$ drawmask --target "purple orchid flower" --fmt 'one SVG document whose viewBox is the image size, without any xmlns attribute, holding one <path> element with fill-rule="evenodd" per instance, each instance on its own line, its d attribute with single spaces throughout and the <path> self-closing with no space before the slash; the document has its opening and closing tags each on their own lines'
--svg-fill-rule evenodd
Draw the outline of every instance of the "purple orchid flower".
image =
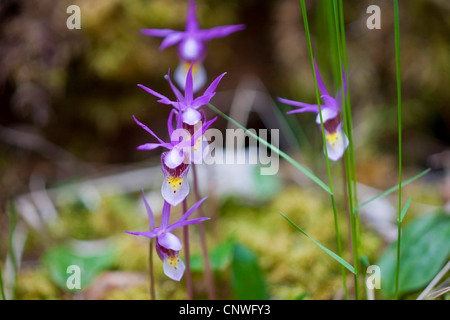
<svg viewBox="0 0 450 320">
<path fill-rule="evenodd" d="M 234 25 L 220 26 L 209 29 L 200 29 L 196 16 L 196 4 L 194 0 L 189 0 L 189 5 L 186 23 L 185 31 L 178 31 L 170 29 L 142 29 L 141 31 L 144 35 L 156 37 L 165 37 L 158 49 L 162 50 L 179 42 L 178 51 L 180 59 L 187 62 L 194 61 L 198 62 L 204 59 L 206 55 L 206 47 L 205 43 L 215 38 L 223 38 L 233 33 L 244 29 L 245 25 Z"/>
<path fill-rule="evenodd" d="M 339 118 L 339 111 L 342 107 L 342 98 L 341 91 L 339 91 L 335 98 L 330 96 L 321 78 L 315 59 L 314 60 L 314 66 L 316 75 L 317 83 L 323 102 L 321 105 L 321 114 L 324 127 L 328 157 L 330 160 L 335 161 L 339 160 L 343 155 L 349 143 L 349 140 L 343 131 L 342 124 Z M 320 129 L 321 123 L 321 118 L 319 112 L 319 108 L 317 104 L 310 104 L 281 98 L 277 98 L 280 102 L 294 106 L 299 108 L 286 113 L 290 114 L 308 112 L 312 112 L 317 114 L 316 121 Z M 343 71 L 343 79 L 344 95 L 346 96 L 347 89 L 345 72 Z"/>
<path fill-rule="evenodd" d="M 158 228 L 155 227 L 155 221 L 153 213 L 147 201 L 143 192 L 143 198 L 148 216 L 150 232 L 136 232 L 124 231 L 127 233 L 134 235 L 140 235 L 149 238 L 156 238 L 156 250 L 159 257 L 163 262 L 163 269 L 165 274 L 170 278 L 176 281 L 180 281 L 185 271 L 185 266 L 183 261 L 179 256 L 179 252 L 182 248 L 182 244 L 178 237 L 170 232 L 176 229 L 188 225 L 196 224 L 211 218 L 203 217 L 187 220 L 206 199 L 206 197 L 197 202 L 188 210 L 173 224 L 169 225 L 170 213 L 171 205 L 165 201 L 163 206 L 161 220 L 161 226 Z"/>
<path fill-rule="evenodd" d="M 226 73 L 226 72 L 217 77 L 210 85 L 201 96 L 194 99 L 193 80 L 192 72 L 193 64 L 191 64 L 185 79 L 185 92 L 184 97 L 182 94 L 172 82 L 170 76 L 170 68 L 166 77 L 178 101 L 173 101 L 149 88 L 140 84 L 138 86 L 156 97 L 160 98 L 159 103 L 170 105 L 180 110 L 182 119 L 182 121 L 188 125 L 193 126 L 197 124 L 201 119 L 201 114 L 198 110 L 200 107 L 209 103 L 216 93 L 215 91 L 220 81 Z"/>
<path fill-rule="evenodd" d="M 170 150 L 165 156 L 163 160 L 164 164 L 171 169 L 173 169 L 185 162 L 189 163 L 185 156 L 184 152 L 193 147 L 197 141 L 201 138 L 210 125 L 217 119 L 217 116 L 203 125 L 192 136 L 187 129 L 183 129 L 180 125 L 180 120 L 177 124 L 177 129 L 174 129 L 173 124 L 173 116 L 176 110 L 171 110 L 167 124 L 170 138 L 170 142 L 165 142 L 159 138 L 156 134 L 145 125 L 140 122 L 133 116 L 134 121 L 146 131 L 156 138 L 159 143 L 147 143 L 137 147 L 138 150 L 152 150 L 162 146 Z"/>
<path fill-rule="evenodd" d="M 183 163 L 175 168 L 170 168 L 164 163 L 164 159 L 168 152 L 164 152 L 161 156 L 161 166 L 164 176 L 164 178 L 161 189 L 161 193 L 163 197 L 167 202 L 173 206 L 177 206 L 186 198 L 190 191 L 189 183 L 186 178 L 190 168 L 190 164 Z"/>
<path fill-rule="evenodd" d="M 178 55 L 180 60 L 180 64 L 175 71 L 175 81 L 180 87 L 184 87 L 186 76 L 189 68 L 193 63 L 193 69 L 192 71 L 194 79 L 193 84 L 193 91 L 196 92 L 204 86 L 207 80 L 207 75 L 202 63 L 205 58 L 207 53 L 206 46 L 207 42 L 215 38 L 223 38 L 233 33 L 244 29 L 246 25 L 232 25 L 220 26 L 209 29 L 200 29 L 196 16 L 196 4 L 194 0 L 190 0 L 186 22 L 185 31 L 178 31 L 170 29 L 142 29 L 141 33 L 145 35 L 164 38 L 159 48 L 161 50 L 173 45 L 178 44 Z"/>
<path fill-rule="evenodd" d="M 162 153 L 161 160 L 163 173 L 165 178 L 162 185 L 161 192 L 164 199 L 173 206 L 176 206 L 182 202 L 189 193 L 189 184 L 186 178 L 185 178 L 189 170 L 189 165 L 192 160 L 193 150 L 202 139 L 203 135 L 209 127 L 217 118 L 216 117 L 202 125 L 192 134 L 187 130 L 182 128 L 181 116 L 177 120 L 177 130 L 173 126 L 173 116 L 177 110 L 172 109 L 167 124 L 171 142 L 165 142 L 159 138 L 156 134 L 145 125 L 140 122 L 133 116 L 136 123 L 156 138 L 159 143 L 147 143 L 137 147 L 138 150 L 152 150 L 161 147 L 169 149 L 169 151 Z"/>
</svg>

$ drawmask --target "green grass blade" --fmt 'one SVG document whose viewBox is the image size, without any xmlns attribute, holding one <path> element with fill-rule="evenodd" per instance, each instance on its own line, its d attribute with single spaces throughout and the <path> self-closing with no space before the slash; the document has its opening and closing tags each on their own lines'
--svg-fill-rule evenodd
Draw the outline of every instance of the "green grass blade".
<svg viewBox="0 0 450 320">
<path fill-rule="evenodd" d="M 17 213 L 15 205 L 13 201 L 11 201 L 9 207 L 9 240 L 8 238 L 9 243 L 8 248 L 10 257 L 14 272 L 14 276 L 11 288 L 11 295 L 10 299 L 13 300 L 16 298 L 16 293 L 18 273 L 18 266 L 15 252 L 14 247 L 14 241 L 17 223 Z"/>
<path fill-rule="evenodd" d="M 359 300 L 360 296 L 359 292 L 360 288 L 359 283 L 359 260 L 360 262 L 359 256 L 360 242 L 358 234 L 357 217 L 358 211 L 354 211 L 354 187 L 356 184 L 354 177 L 356 176 L 352 163 L 354 158 L 353 147 L 353 142 L 349 106 L 349 100 L 344 91 L 344 78 L 342 72 L 339 72 L 339 81 L 343 110 L 344 122 L 344 131 L 349 140 L 349 145 L 344 154 L 345 182 L 347 187 L 348 207 L 350 219 L 350 227 L 353 256 L 353 261 L 355 261 L 355 274 L 354 279 L 355 299 Z M 332 6 L 334 15 L 335 31 L 337 42 L 336 50 L 335 54 L 340 65 L 342 62 L 342 52 L 345 42 L 342 38 L 342 34 L 345 30 L 341 30 L 340 19 L 343 15 L 343 12 L 340 12 L 338 5 L 337 0 L 332 0 Z M 338 69 L 342 70 L 341 64 Z"/>
<path fill-rule="evenodd" d="M 293 222 L 286 216 L 282 213 L 280 212 L 281 215 L 293 226 L 300 232 L 311 240 L 325 252 L 338 262 L 343 266 L 349 270 L 350 272 L 355 273 L 355 269 L 346 261 L 330 250 L 318 242 L 310 236 Z"/>
<path fill-rule="evenodd" d="M 406 203 L 401 212 L 400 218 L 399 219 L 399 223 L 402 223 L 405 216 L 407 212 L 412 201 L 412 198 L 409 198 Z"/>
<path fill-rule="evenodd" d="M 397 102 L 398 118 L 398 150 L 399 172 L 399 182 L 398 211 L 399 215 L 398 230 L 398 238 L 397 263 L 396 286 L 396 291 L 395 295 L 398 299 L 399 275 L 400 264 L 401 222 L 401 218 L 400 218 L 402 209 L 401 205 L 402 199 L 402 187 L 401 183 L 402 179 L 402 111 L 401 84 L 401 75 L 400 52 L 400 40 L 399 17 L 399 11 L 398 0 L 394 0 L 394 18 L 395 40 L 396 73 L 397 83 L 397 96 L 398 104 Z"/>
<path fill-rule="evenodd" d="M 235 125 L 243 130 L 246 134 L 260 142 L 262 144 L 269 148 L 302 172 L 309 178 L 318 185 L 329 194 L 333 194 L 328 186 L 319 178 L 306 168 L 282 151 L 277 147 L 271 144 L 265 140 L 261 138 L 221 111 L 212 104 L 208 103 L 208 107 L 213 111 L 219 115 Z"/>
<path fill-rule="evenodd" d="M 318 87 L 317 77 L 316 70 L 314 66 L 314 56 L 312 48 L 311 39 L 307 14 L 306 8 L 304 0 L 300 1 L 302 15 L 305 31 L 310 62 L 312 71 L 315 88 L 316 98 L 319 111 L 320 125 L 322 137 L 322 142 L 324 146 L 325 154 L 326 165 L 328 174 L 329 183 L 329 187 L 332 193 L 334 194 L 331 170 L 330 165 L 330 161 L 328 157 L 328 149 L 326 141 L 325 128 L 322 115 L 320 91 Z M 337 212 L 334 196 L 335 195 L 331 195 L 331 202 L 333 211 L 335 231 L 339 257 L 342 257 L 342 247 L 340 238 L 340 234 L 338 225 Z M 343 285 L 344 287 L 346 297 L 348 297 L 348 292 L 346 284 L 346 279 L 345 270 L 342 268 Z"/>
<path fill-rule="evenodd" d="M 354 209 L 355 211 L 359 210 L 363 207 L 378 199 L 388 195 L 398 190 L 399 190 L 399 185 L 397 185 L 393 187 L 366 201 Z M 404 187 L 414 181 L 420 178 L 430 172 L 432 170 L 429 168 L 411 178 L 406 180 L 401 183 L 401 186 Z"/>
<path fill-rule="evenodd" d="M 0 265 L 0 288 L 2 296 L 2 299 L 5 300 L 6 300 L 6 298 L 4 290 L 3 280 L 2 275 L 2 270 Z"/>
</svg>

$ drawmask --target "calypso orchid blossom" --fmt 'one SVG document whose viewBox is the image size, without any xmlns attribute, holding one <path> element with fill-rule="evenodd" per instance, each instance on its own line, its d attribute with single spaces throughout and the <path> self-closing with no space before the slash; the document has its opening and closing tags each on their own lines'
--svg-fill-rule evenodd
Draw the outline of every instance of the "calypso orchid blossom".
<svg viewBox="0 0 450 320">
<path fill-rule="evenodd" d="M 140 122 L 133 116 L 134 121 L 146 131 L 156 138 L 159 143 L 146 143 L 137 147 L 138 150 L 152 150 L 162 146 L 170 150 L 164 158 L 163 162 L 168 168 L 174 169 L 184 162 L 186 158 L 184 152 L 193 147 L 195 144 L 202 136 L 208 128 L 217 118 L 217 116 L 211 120 L 207 122 L 198 130 L 192 135 L 185 129 L 177 125 L 177 129 L 173 129 L 173 115 L 175 110 L 172 110 L 169 116 L 168 122 L 167 124 L 170 138 L 170 142 L 165 142 L 161 139 L 151 130 L 147 126 Z"/>
<path fill-rule="evenodd" d="M 321 104 L 321 115 L 319 113 L 319 106 L 316 104 L 310 104 L 281 98 L 277 98 L 280 102 L 294 106 L 299 108 L 286 113 L 290 114 L 308 112 L 312 112 L 317 114 L 316 121 L 320 129 L 321 121 L 321 116 L 324 128 L 328 158 L 333 161 L 339 160 L 343 155 L 349 143 L 349 141 L 343 130 L 339 115 L 342 103 L 342 95 L 340 90 L 334 99 L 330 96 L 322 80 L 315 59 L 314 64 L 317 82 L 323 104 Z M 347 89 L 345 73 L 343 71 L 343 78 L 344 96 L 346 96 L 346 91 Z"/>
<path fill-rule="evenodd" d="M 246 25 L 232 25 L 220 26 L 209 29 L 200 29 L 196 16 L 196 4 L 194 0 L 189 0 L 189 5 L 187 17 L 185 31 L 178 31 L 170 29 L 142 29 L 141 33 L 148 36 L 159 37 L 164 38 L 159 48 L 161 50 L 173 45 L 178 44 L 178 52 L 180 63 L 175 72 L 175 80 L 181 87 L 185 86 L 184 81 L 188 67 L 192 61 L 195 63 L 194 70 L 194 92 L 198 91 L 206 82 L 206 74 L 202 62 L 206 56 L 206 42 L 216 38 L 223 38 L 233 33 L 244 29 Z"/>
<path fill-rule="evenodd" d="M 189 170 L 189 165 L 192 158 L 193 149 L 202 138 L 204 133 L 217 118 L 216 117 L 202 125 L 200 129 L 196 130 L 192 135 L 188 130 L 182 128 L 181 117 L 177 121 L 177 130 L 173 126 L 173 116 L 177 110 L 172 109 L 167 124 L 170 137 L 170 142 L 165 142 L 161 139 L 151 130 L 145 125 L 140 122 L 133 116 L 136 123 L 157 139 L 159 143 L 147 143 L 137 147 L 138 150 L 153 150 L 159 147 L 163 147 L 170 150 L 163 153 L 161 157 L 162 169 L 165 178 L 162 185 L 161 192 L 164 199 L 172 206 L 176 206 L 182 202 L 189 193 L 189 186 L 188 182 L 185 178 Z"/>
<path fill-rule="evenodd" d="M 170 68 L 166 77 L 176 97 L 177 101 L 173 101 L 149 88 L 140 84 L 137 85 L 149 93 L 159 98 L 158 102 L 164 104 L 171 105 L 181 111 L 182 121 L 188 125 L 193 126 L 202 119 L 201 113 L 197 109 L 209 103 L 216 93 L 215 91 L 220 81 L 227 72 L 223 73 L 214 80 L 201 96 L 194 99 L 193 80 L 192 72 L 193 64 L 191 64 L 185 79 L 185 92 L 184 97 L 182 94 L 172 82 L 170 76 Z"/>
<path fill-rule="evenodd" d="M 161 220 L 161 226 L 157 228 L 155 226 L 155 219 L 152 211 L 147 201 L 143 191 L 143 199 L 148 216 L 150 232 L 136 232 L 124 231 L 130 234 L 143 236 L 149 238 L 156 238 L 156 250 L 159 257 L 163 262 L 163 269 L 165 274 L 170 278 L 176 281 L 180 281 L 185 271 L 185 266 L 183 261 L 179 256 L 179 252 L 182 248 L 182 244 L 178 237 L 171 232 L 173 230 L 184 226 L 196 224 L 211 218 L 203 217 L 187 220 L 206 199 L 206 197 L 197 202 L 188 210 L 173 224 L 169 225 L 170 213 L 171 205 L 165 201 L 163 206 Z"/>
</svg>

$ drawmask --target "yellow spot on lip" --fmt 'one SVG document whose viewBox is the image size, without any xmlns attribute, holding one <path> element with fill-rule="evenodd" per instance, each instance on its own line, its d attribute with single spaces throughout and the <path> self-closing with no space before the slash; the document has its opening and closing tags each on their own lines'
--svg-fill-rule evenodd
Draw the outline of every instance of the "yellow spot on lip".
<svg viewBox="0 0 450 320">
<path fill-rule="evenodd" d="M 174 193 L 175 193 L 180 189 L 182 184 L 183 184 L 183 178 L 179 177 L 169 177 L 167 180 L 167 182 L 169 186 L 173 192 Z"/>
<path fill-rule="evenodd" d="M 169 256 L 168 259 L 169 264 L 173 266 L 175 267 L 173 268 L 176 268 L 178 264 L 179 260 L 179 257 L 175 256 Z"/>
<path fill-rule="evenodd" d="M 339 135 L 336 131 L 335 133 L 331 133 L 326 135 L 326 139 L 329 145 L 331 146 L 335 146 L 336 142 L 337 143 L 339 139 Z"/>
</svg>

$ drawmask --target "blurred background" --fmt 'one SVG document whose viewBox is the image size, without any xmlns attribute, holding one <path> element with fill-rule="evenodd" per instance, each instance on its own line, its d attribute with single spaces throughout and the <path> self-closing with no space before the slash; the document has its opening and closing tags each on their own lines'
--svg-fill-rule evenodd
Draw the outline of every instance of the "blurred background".
<svg viewBox="0 0 450 320">
<path fill-rule="evenodd" d="M 163 177 L 159 167 L 160 151 L 138 152 L 135 147 L 149 141 L 150 136 L 133 123 L 132 114 L 162 137 L 166 137 L 167 106 L 156 104 L 155 98 L 137 87 L 138 82 L 168 97 L 173 97 L 164 75 L 178 64 L 175 46 L 159 51 L 161 39 L 142 36 L 140 28 L 159 28 L 184 29 L 187 0 L 89 0 L 54 1 L 0 0 L 0 265 L 8 298 L 31 299 L 147 299 L 147 240 L 123 234 L 123 230 L 146 230 L 146 217 L 139 194 L 144 188 L 154 212 L 161 211 L 162 199 L 159 190 Z M 258 166 L 202 168 L 203 193 L 211 196 L 206 207 L 213 218 L 207 227 L 219 298 L 327 299 L 342 298 L 338 265 L 289 226 L 277 213 L 283 211 L 333 250 L 334 233 L 329 198 L 283 160 L 277 176 L 258 176 Z M 257 129 L 280 129 L 280 147 L 326 181 L 326 168 L 322 153 L 322 138 L 311 114 L 284 116 L 290 107 L 277 103 L 277 96 L 314 104 L 315 95 L 299 1 L 293 0 L 197 0 L 197 15 L 201 28 L 232 24 L 246 24 L 246 30 L 209 42 L 205 64 L 209 81 L 227 71 L 211 103 L 247 127 Z M 449 210 L 450 197 L 450 120 L 449 61 L 450 3 L 445 0 L 400 1 L 403 107 L 403 154 L 405 179 L 427 168 L 433 169 L 427 176 L 405 189 L 405 197 L 414 197 L 409 220 L 430 212 Z M 357 175 L 361 188 L 361 198 L 367 198 L 396 184 L 398 178 L 397 121 L 393 11 L 390 0 L 344 1 L 348 59 L 348 78 L 353 117 Z M 394 196 L 363 214 L 367 229 L 363 241 L 368 261 L 375 262 L 395 238 L 395 200 Z M 331 54 L 322 13 L 323 1 L 306 1 L 313 44 L 322 77 L 330 93 L 338 90 L 331 71 Z M 175 283 L 163 276 L 160 261 L 155 259 L 158 299 L 184 299 L 183 282 Z M 86 265 L 83 290 L 74 292 L 65 288 L 66 266 L 72 260 Z M 196 297 L 205 298 L 201 261 L 193 230 L 193 267 Z M 245 262 L 260 276 L 254 284 L 261 296 L 251 296 L 242 285 Z M 374 4 L 381 7 L 381 30 L 368 30 L 366 7 Z M 67 7 L 73 3 L 81 8 L 81 30 L 66 28 Z M 422 283 L 405 289 L 406 298 L 426 285 L 430 275 Z M 233 127 L 220 117 L 213 126 L 222 130 Z M 342 176 L 340 163 L 331 166 L 337 180 Z M 443 261 L 448 259 L 448 242 L 444 241 L 444 256 Z M 343 239 L 347 222 L 342 211 Z M 215 115 L 205 108 L 208 117 Z"/>
</svg>

